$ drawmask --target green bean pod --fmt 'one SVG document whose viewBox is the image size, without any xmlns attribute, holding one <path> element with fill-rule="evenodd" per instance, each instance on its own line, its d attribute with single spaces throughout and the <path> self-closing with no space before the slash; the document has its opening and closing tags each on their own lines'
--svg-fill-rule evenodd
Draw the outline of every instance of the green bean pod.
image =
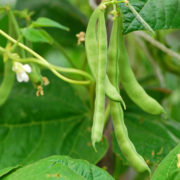
<svg viewBox="0 0 180 180">
<path fill-rule="evenodd" d="M 124 40 L 122 33 L 122 29 L 120 35 L 121 34 L 120 39 L 121 37 L 120 44 L 120 50 L 121 52 L 119 60 L 119 64 L 120 80 L 126 92 L 132 101 L 136 104 L 143 110 L 148 113 L 155 115 L 161 114 L 161 113 L 165 112 L 163 108 L 156 100 L 149 96 L 138 82 L 136 79 L 134 74 L 130 66 L 128 58 L 128 55 L 125 47 Z"/>
<path fill-rule="evenodd" d="M 98 18 L 101 11 L 102 10 L 98 7 L 93 13 L 89 21 L 86 33 L 85 42 L 86 51 L 87 55 L 88 63 L 91 71 L 95 79 L 97 78 L 98 56 L 99 55 L 98 48 L 98 44 L 96 27 Z M 115 88 L 111 83 L 109 80 L 108 76 L 106 74 L 105 85 L 105 92 L 108 98 L 113 100 L 122 102 L 122 103 L 125 109 L 125 104 L 122 98 Z"/>
<path fill-rule="evenodd" d="M 12 70 L 12 61 L 8 59 L 7 59 L 5 63 L 4 64 L 4 77 L 2 83 L 0 87 L 0 106 L 2 106 L 6 101 L 9 96 L 10 93 L 14 83 L 15 78 L 15 74 Z"/>
<path fill-rule="evenodd" d="M 118 18 L 120 17 L 116 17 L 113 21 L 113 25 L 111 33 L 110 41 L 108 49 L 108 68 L 107 66 L 109 78 L 111 82 L 114 86 L 119 93 L 119 78 L 118 63 L 119 51 L 118 47 L 119 43 L 119 38 L 118 29 L 119 31 L 118 22 Z"/>
<path fill-rule="evenodd" d="M 104 123 L 105 103 L 105 77 L 106 73 L 107 57 L 107 40 L 106 25 L 105 21 L 104 12 L 103 10 L 100 10 L 99 16 L 98 29 L 98 37 L 99 41 L 98 46 L 99 55 L 98 60 L 98 68 L 96 84 L 96 91 L 95 108 L 93 120 L 92 133 L 92 143 L 95 148 L 95 143 L 101 141 L 104 127 Z"/>
<path fill-rule="evenodd" d="M 31 68 L 32 70 L 30 74 L 29 72 L 29 77 L 31 81 L 32 81 L 35 86 L 40 85 L 42 85 L 43 82 L 41 73 L 38 65 L 34 63 L 30 63 Z"/>
<path fill-rule="evenodd" d="M 106 74 L 105 87 L 105 93 L 107 97 L 111 100 L 119 102 L 123 103 L 122 104 L 124 109 L 126 110 L 126 106 L 124 101 L 116 89 L 112 84 L 109 79 L 107 75 Z"/>
<path fill-rule="evenodd" d="M 4 55 L 4 71 L 2 83 L 0 87 L 0 106 L 1 106 L 5 103 L 9 96 L 11 92 L 15 79 L 15 74 L 12 70 L 12 64 L 13 64 L 11 60 L 6 58 Z M 17 38 L 17 36 L 18 36 L 12 21 L 13 21 L 12 18 L 12 13 L 10 10 L 8 14 L 9 26 L 9 34 L 13 37 Z M 7 46 L 8 51 L 10 47 L 9 45 L 9 48 L 7 44 Z"/>
<path fill-rule="evenodd" d="M 144 160 L 137 152 L 133 144 L 129 138 L 127 129 L 124 123 L 124 116 L 122 108 L 120 103 L 112 101 L 110 101 L 112 119 L 116 137 L 119 146 L 123 154 L 131 166 L 138 172 L 142 172 L 146 171 L 150 172 L 149 168 Z M 113 85 L 116 86 L 116 87 L 119 92 L 119 79 L 118 66 L 119 52 L 119 42 L 120 20 L 117 16 L 113 23 L 113 26 L 111 34 L 110 43 L 108 53 L 108 62 L 109 60 L 108 72 L 110 79 Z"/>
<path fill-rule="evenodd" d="M 134 146 L 128 136 L 127 128 L 126 127 L 124 123 L 124 118 L 123 111 L 119 103 L 113 102 L 111 104 L 111 112 L 113 123 L 115 134 L 118 144 L 122 152 L 122 153 L 127 160 L 130 165 L 138 172 L 143 172 L 148 171 L 150 174 L 150 170 L 144 159 L 143 159 L 141 155 L 138 154 Z"/>
<path fill-rule="evenodd" d="M 98 19 L 100 12 L 101 11 L 99 7 L 95 9 L 95 10 L 91 16 L 89 20 L 88 26 L 86 31 L 85 40 L 85 45 L 87 57 L 89 66 L 92 73 L 95 79 L 96 79 L 97 71 L 97 67 L 98 61 L 97 63 L 98 55 L 98 47 L 97 40 L 96 27 Z"/>
</svg>

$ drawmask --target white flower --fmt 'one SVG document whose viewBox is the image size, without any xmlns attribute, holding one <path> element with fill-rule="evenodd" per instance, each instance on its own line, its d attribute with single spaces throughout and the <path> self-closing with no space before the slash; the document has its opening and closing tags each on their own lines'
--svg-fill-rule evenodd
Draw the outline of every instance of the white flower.
<svg viewBox="0 0 180 180">
<path fill-rule="evenodd" d="M 30 65 L 26 64 L 24 65 L 18 62 L 14 62 L 12 69 L 16 74 L 16 77 L 18 82 L 27 82 L 29 81 L 29 77 L 27 73 L 31 73 L 32 69 L 31 69 Z"/>
</svg>

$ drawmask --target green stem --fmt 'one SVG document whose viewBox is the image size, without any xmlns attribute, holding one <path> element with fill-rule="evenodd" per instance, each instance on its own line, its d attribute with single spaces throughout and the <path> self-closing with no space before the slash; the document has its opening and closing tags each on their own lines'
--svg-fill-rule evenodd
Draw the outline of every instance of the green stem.
<svg viewBox="0 0 180 180">
<path fill-rule="evenodd" d="M 51 72 L 61 79 L 67 82 L 74 84 L 83 85 L 87 85 L 91 83 L 91 81 L 78 81 L 70 79 L 62 75 L 52 68 L 50 68 Z"/>
<path fill-rule="evenodd" d="M 18 38 L 17 43 L 14 44 L 11 48 L 11 52 L 13 52 L 16 48 L 18 45 L 18 43 L 22 41 L 23 37 L 22 35 Z M 23 51 L 24 53 L 21 53 L 21 54 L 24 59 L 25 55 L 24 49 Z M 21 50 L 22 50 L 22 49 L 21 48 Z"/>
<path fill-rule="evenodd" d="M 128 5 L 127 5 L 131 11 L 136 17 L 139 21 L 145 28 L 146 29 L 153 34 L 154 34 L 154 31 L 150 26 L 140 15 L 130 3 L 128 1 Z"/>
<path fill-rule="evenodd" d="M 180 55 L 174 51 L 166 47 L 165 45 L 154 39 L 150 36 L 147 34 L 143 32 L 135 32 L 134 31 L 135 35 L 141 36 L 140 37 L 147 41 L 154 46 L 158 48 L 162 51 L 169 55 L 170 56 L 171 56 L 179 60 L 180 60 Z"/>
<path fill-rule="evenodd" d="M 20 32 L 19 27 L 17 23 L 16 19 L 11 9 L 9 9 L 8 14 L 9 12 L 9 17 L 11 20 L 14 26 L 14 28 L 18 37 L 21 35 Z"/>
<path fill-rule="evenodd" d="M 34 60 L 31 58 L 27 59 L 29 58 L 25 59 L 14 59 L 15 61 L 24 63 L 27 62 L 33 62 L 43 66 L 46 67 L 52 71 L 50 72 L 53 72 L 56 76 L 65 81 L 73 84 L 80 84 L 85 85 L 90 84 L 91 81 L 90 80 L 84 81 L 79 81 L 70 79 L 57 72 L 58 70 L 62 72 L 63 71 L 64 72 L 66 71 L 67 73 L 78 74 L 83 74 L 84 76 L 86 75 L 87 77 L 87 75 L 82 73 L 83 72 L 78 72 L 78 70 L 72 69 L 64 69 L 62 70 L 61 67 L 59 67 L 52 65 L 49 64 L 49 65 L 42 63 L 42 62 L 35 59 Z M 12 56 L 11 59 L 13 59 Z"/>
<path fill-rule="evenodd" d="M 55 66 L 48 63 L 45 63 L 41 61 L 37 61 L 39 60 L 33 58 L 29 58 L 19 59 L 15 57 L 11 53 L 6 51 L 4 48 L 0 47 L 0 52 L 2 53 L 6 53 L 9 57 L 11 59 L 15 61 L 22 62 L 22 63 L 29 62 L 33 62 L 39 64 L 48 68 L 58 77 L 63 80 L 70 83 L 75 84 L 79 84 L 86 85 L 91 83 L 91 80 L 81 81 L 73 80 L 66 77 L 56 71 L 57 70 L 61 72 L 71 73 L 75 74 L 79 74 L 87 77 L 90 79 L 92 79 L 92 77 L 87 73 L 83 71 L 70 68 L 64 68 Z"/>
<path fill-rule="evenodd" d="M 144 53 L 152 66 L 156 76 L 157 76 L 157 80 L 158 79 L 161 86 L 161 87 L 165 87 L 165 83 L 164 78 L 162 72 L 160 68 L 156 62 L 148 49 L 146 45 L 142 39 L 141 39 L 137 36 L 135 37 L 141 49 L 139 50 L 143 50 Z"/>
<path fill-rule="evenodd" d="M 28 52 L 40 60 L 47 64 L 49 63 L 44 59 L 44 58 L 34 51 L 20 42 L 17 41 L 10 36 L 0 29 L 0 34 L 6 38 L 10 41 L 16 44 L 17 43 L 19 47 L 20 47 Z"/>
<path fill-rule="evenodd" d="M 17 59 L 15 60 L 19 62 L 26 63 L 31 62 L 36 63 L 40 65 L 44 66 L 48 68 L 53 68 L 58 71 L 64 73 L 69 73 L 81 75 L 86 77 L 90 80 L 92 81 L 94 79 L 90 76 L 92 75 L 90 75 L 84 71 L 75 69 L 73 68 L 68 68 L 60 67 L 50 64 L 46 65 L 37 59 L 33 58 L 24 58 L 22 59 Z"/>
<path fill-rule="evenodd" d="M 16 33 L 19 40 L 20 42 L 22 39 L 22 37 L 19 26 L 15 17 L 14 14 L 10 8 L 9 9 L 8 13 L 9 15 L 9 20 L 13 21 L 12 22 L 12 26 L 13 24 Z M 25 57 L 25 51 L 22 49 L 20 49 L 21 56 L 24 57 Z M 16 45 L 12 48 L 15 49 L 15 47 L 18 45 Z"/>
</svg>

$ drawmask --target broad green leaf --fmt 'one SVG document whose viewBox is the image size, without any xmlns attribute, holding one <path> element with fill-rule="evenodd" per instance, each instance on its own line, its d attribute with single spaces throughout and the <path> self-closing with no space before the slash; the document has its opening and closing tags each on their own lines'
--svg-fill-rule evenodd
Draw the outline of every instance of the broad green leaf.
<svg viewBox="0 0 180 180">
<path fill-rule="evenodd" d="M 0 108 L 0 163 L 0 169 L 18 164 L 26 164 L 51 155 L 67 155 L 75 158 L 79 158 L 87 160 L 92 163 L 96 163 L 103 157 L 107 150 L 107 142 L 105 138 L 97 147 L 98 152 L 95 152 L 91 144 L 91 128 L 92 124 L 91 115 L 87 101 L 80 98 L 80 94 L 85 94 L 81 91 L 79 92 L 73 88 L 69 84 L 62 81 L 47 72 L 42 73 L 50 79 L 50 85 L 44 88 L 44 97 L 36 97 L 36 92 L 31 84 L 18 84 L 14 88 L 10 98 L 4 106 Z"/>
<path fill-rule="evenodd" d="M 113 179 L 106 171 L 86 162 L 88 161 L 72 159 L 70 157 L 64 156 L 52 156 L 21 168 L 9 175 L 2 179 L 5 180 L 25 180 L 23 179 L 30 180 L 41 180 L 52 179 L 56 179 L 71 180 L 69 179 L 76 180 L 113 180 Z"/>
<path fill-rule="evenodd" d="M 152 180 L 179 180 L 180 176 L 180 168 L 177 167 L 178 160 L 177 155 L 180 154 L 180 144 L 176 146 L 167 156 L 159 165 L 154 174 L 152 178 Z"/>
<path fill-rule="evenodd" d="M 53 41 L 49 34 L 45 31 L 41 29 L 28 28 L 24 28 L 23 30 L 22 28 L 22 32 L 24 36 L 28 41 L 33 42 L 39 42 L 43 43 L 41 42 L 52 44 L 53 42 Z"/>
<path fill-rule="evenodd" d="M 143 18 L 154 30 L 165 29 L 169 29 L 180 28 L 180 20 L 179 22 L 180 10 L 179 5 L 180 1 L 178 0 L 130 0 L 130 3 Z M 128 7 L 123 4 L 121 6 L 123 11 L 124 17 L 124 32 L 125 34 L 133 31 L 145 29 L 144 28 L 143 26 L 132 13 L 129 9 Z"/>
<path fill-rule="evenodd" d="M 17 165 L 15 166 L 9 167 L 2 169 L 0 169 L 0 178 L 1 178 L 14 170 L 20 167 L 21 166 Z"/>
<path fill-rule="evenodd" d="M 31 24 L 33 25 L 31 26 L 36 27 L 51 27 L 58 28 L 64 30 L 69 31 L 69 28 L 68 28 L 57 22 L 48 18 L 42 17 L 39 18 Z"/>
</svg>

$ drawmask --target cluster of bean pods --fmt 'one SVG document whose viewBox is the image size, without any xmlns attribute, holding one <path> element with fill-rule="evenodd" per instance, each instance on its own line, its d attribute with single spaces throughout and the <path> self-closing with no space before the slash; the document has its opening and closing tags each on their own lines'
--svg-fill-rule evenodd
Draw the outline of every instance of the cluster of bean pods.
<svg viewBox="0 0 180 180">
<path fill-rule="evenodd" d="M 124 43 L 123 34 L 123 30 L 122 15 L 120 11 L 119 7 L 115 6 L 116 7 L 114 12 L 113 25 L 111 33 L 110 41 L 108 47 L 105 15 L 106 7 L 105 9 L 102 3 L 101 5 L 97 7 L 91 16 L 89 22 L 86 33 L 85 43 L 88 62 L 90 68 L 96 82 L 96 93 L 94 115 L 93 119 L 92 136 L 92 143 L 95 149 L 95 143 L 101 141 L 103 133 L 104 125 L 105 99 L 105 95 L 110 99 L 111 113 L 115 134 L 120 148 L 123 154 L 129 163 L 136 171 L 141 172 L 147 171 L 150 172 L 149 168 L 142 156 L 138 154 L 135 147 L 131 141 L 128 136 L 128 132 L 124 122 L 124 116 L 122 106 L 122 104 L 125 110 L 125 104 L 120 94 L 119 83 L 121 83 L 126 92 L 133 102 L 146 112 L 156 115 L 164 112 L 163 108 L 156 100 L 149 96 L 137 81 L 130 66 L 126 49 Z"/>
</svg>

